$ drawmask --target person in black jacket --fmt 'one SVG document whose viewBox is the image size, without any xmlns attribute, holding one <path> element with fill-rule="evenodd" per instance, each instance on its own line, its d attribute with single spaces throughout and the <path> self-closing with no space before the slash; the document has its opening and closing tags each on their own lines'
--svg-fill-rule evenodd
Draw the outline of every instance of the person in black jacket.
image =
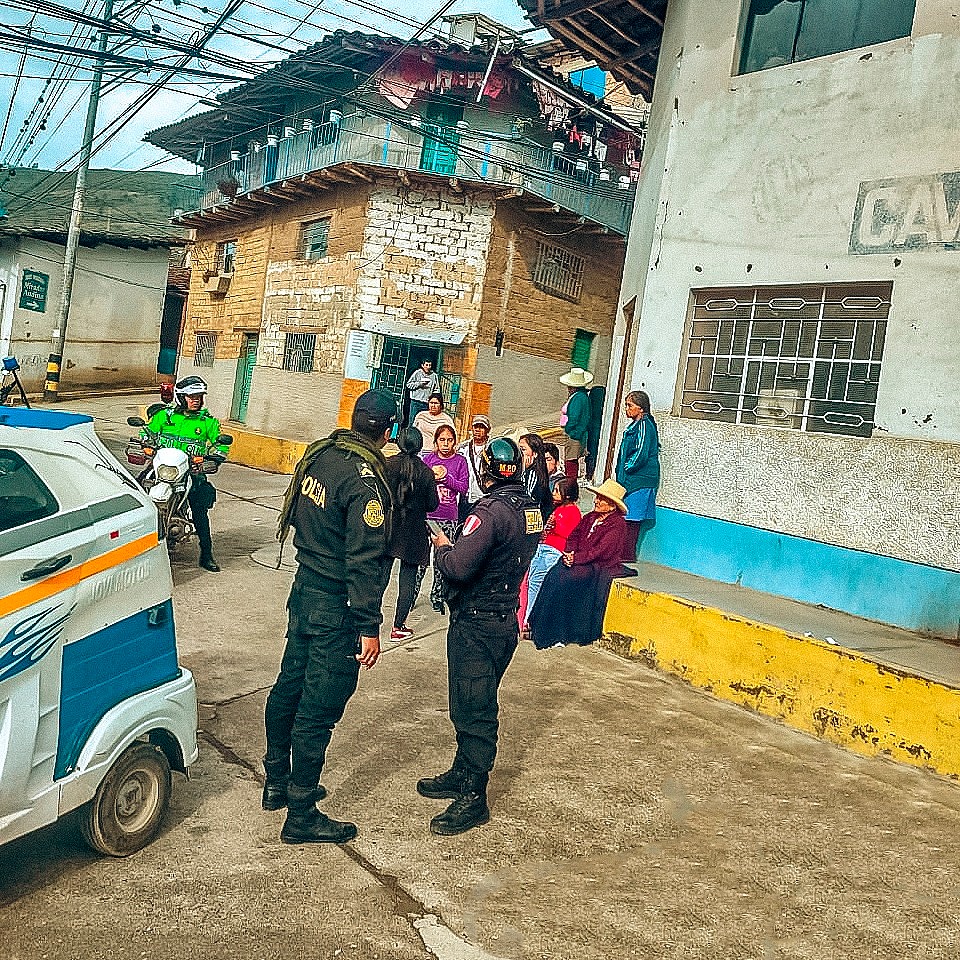
<svg viewBox="0 0 960 960">
<path fill-rule="evenodd" d="M 432 470 L 418 456 L 422 448 L 422 435 L 418 429 L 408 428 L 399 433 L 396 442 L 400 449 L 399 454 L 387 460 L 387 475 L 394 501 L 394 523 L 387 555 L 400 562 L 398 600 L 390 639 L 396 641 L 408 639 L 413 633 L 405 623 L 415 600 L 419 568 L 429 563 L 430 545 L 426 523 L 426 515 L 437 508 L 439 504 L 436 479 Z"/>
<path fill-rule="evenodd" d="M 447 581 L 450 618 L 447 642 L 449 714 L 456 732 L 457 750 L 451 768 L 438 776 L 419 780 L 417 790 L 423 797 L 453 800 L 445 811 L 431 819 L 430 831 L 440 835 L 455 835 L 489 821 L 486 787 L 496 756 L 499 721 L 498 689 L 518 644 L 518 590 L 544 528 L 539 506 L 528 496 L 519 480 L 523 458 L 516 444 L 505 438 L 496 438 L 481 455 L 481 478 L 485 493 L 468 514 L 460 537 L 454 545 L 442 533 L 433 536 L 435 562 Z"/>
<path fill-rule="evenodd" d="M 359 669 L 372 667 L 378 662 L 382 599 L 389 571 L 384 555 L 391 529 L 391 496 L 381 452 L 397 415 L 396 402 L 386 391 L 370 390 L 358 397 L 349 430 L 336 430 L 326 439 L 311 445 L 296 468 L 280 516 L 278 535 L 282 545 L 290 526 L 294 527 L 298 566 L 288 602 L 287 642 L 277 680 L 267 699 L 265 715 L 267 750 L 263 761 L 266 775 L 262 804 L 268 811 L 288 807 L 280 838 L 287 843 L 326 842 L 344 843 L 356 837 L 356 825 L 331 819 L 315 806 L 327 794 L 319 782 L 332 732 L 357 686 Z"/>
</svg>

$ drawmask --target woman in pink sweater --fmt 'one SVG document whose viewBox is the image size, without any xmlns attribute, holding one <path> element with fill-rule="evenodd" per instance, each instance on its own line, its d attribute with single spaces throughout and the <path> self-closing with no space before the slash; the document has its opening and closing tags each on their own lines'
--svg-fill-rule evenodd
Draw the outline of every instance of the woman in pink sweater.
<svg viewBox="0 0 960 960">
<path fill-rule="evenodd" d="M 437 521 L 451 542 L 455 540 L 457 531 L 459 498 L 466 495 L 469 485 L 469 469 L 466 459 L 456 451 L 456 431 L 451 425 L 441 424 L 434 435 L 433 450 L 422 456 L 424 462 L 434 473 L 439 504 L 435 510 L 428 514 L 428 518 Z M 444 613 L 443 584 L 442 579 L 434 564 L 434 575 L 430 593 L 431 602 L 435 610 Z"/>
</svg>

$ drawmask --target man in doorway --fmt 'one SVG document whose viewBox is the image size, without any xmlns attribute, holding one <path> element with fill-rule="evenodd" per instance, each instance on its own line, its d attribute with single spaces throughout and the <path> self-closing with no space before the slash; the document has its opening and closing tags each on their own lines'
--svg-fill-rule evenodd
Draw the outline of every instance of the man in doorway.
<svg viewBox="0 0 960 960">
<path fill-rule="evenodd" d="M 408 423 L 412 424 L 417 414 L 427 409 L 429 399 L 432 394 L 439 393 L 439 379 L 437 374 L 433 369 L 433 359 L 425 358 L 420 365 L 411 375 L 406 384 L 410 399 Z"/>
</svg>

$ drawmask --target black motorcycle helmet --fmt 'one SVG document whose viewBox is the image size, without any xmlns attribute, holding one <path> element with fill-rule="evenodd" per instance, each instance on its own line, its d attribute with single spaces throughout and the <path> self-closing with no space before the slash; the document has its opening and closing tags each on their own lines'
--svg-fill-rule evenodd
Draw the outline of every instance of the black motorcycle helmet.
<svg viewBox="0 0 960 960">
<path fill-rule="evenodd" d="M 480 460 L 480 476 L 498 484 L 515 481 L 518 477 L 522 468 L 522 455 L 516 443 L 510 439 L 501 437 L 491 441 L 481 455 Z"/>
</svg>

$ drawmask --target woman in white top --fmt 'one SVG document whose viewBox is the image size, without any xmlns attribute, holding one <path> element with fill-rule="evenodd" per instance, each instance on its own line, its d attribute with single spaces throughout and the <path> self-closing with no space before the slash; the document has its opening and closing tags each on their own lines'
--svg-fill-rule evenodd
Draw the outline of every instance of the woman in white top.
<svg viewBox="0 0 960 960">
<path fill-rule="evenodd" d="M 434 449 L 434 437 L 438 428 L 444 424 L 454 428 L 454 421 L 444 410 L 444 403 L 441 394 L 434 393 L 429 396 L 427 410 L 419 412 L 414 419 L 412 426 L 420 431 L 423 438 L 423 448 L 426 452 Z"/>
</svg>

